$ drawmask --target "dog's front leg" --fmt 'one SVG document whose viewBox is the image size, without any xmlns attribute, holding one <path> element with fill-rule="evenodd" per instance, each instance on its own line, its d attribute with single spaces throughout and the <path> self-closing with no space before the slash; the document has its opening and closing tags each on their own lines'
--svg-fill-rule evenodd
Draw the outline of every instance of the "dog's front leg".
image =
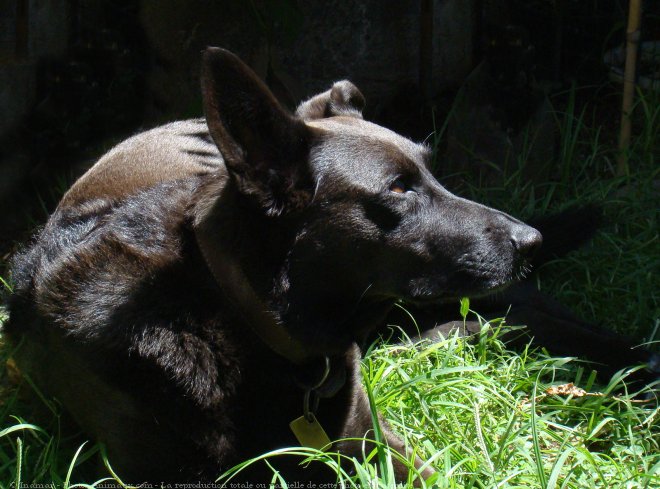
<svg viewBox="0 0 660 489">
<path fill-rule="evenodd" d="M 367 441 L 360 440 L 358 438 L 373 439 L 373 424 L 370 406 L 368 398 L 362 387 L 358 384 L 353 397 L 353 402 L 342 433 L 341 439 L 358 439 L 343 441 L 337 444 L 338 450 L 345 455 L 361 459 L 375 448 L 374 444 Z M 387 445 L 405 458 L 410 459 L 411 455 L 402 440 L 392 432 L 387 422 L 379 416 L 378 421 Z M 410 468 L 396 457 L 391 457 L 397 482 L 402 483 L 408 480 Z M 429 467 L 425 467 L 421 472 L 422 479 L 426 480 L 436 472 Z M 416 468 L 420 470 L 424 462 L 417 456 L 414 462 Z M 414 484 L 416 487 L 421 485 L 421 481 L 417 479 Z"/>
</svg>

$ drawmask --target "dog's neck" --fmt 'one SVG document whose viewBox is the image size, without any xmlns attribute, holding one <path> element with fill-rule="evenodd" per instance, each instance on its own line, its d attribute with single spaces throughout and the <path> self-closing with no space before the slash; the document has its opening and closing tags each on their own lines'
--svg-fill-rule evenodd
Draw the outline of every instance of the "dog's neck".
<svg viewBox="0 0 660 489">
<path fill-rule="evenodd" d="M 347 283 L 338 282 L 333 291 L 326 282 L 319 287 L 316 281 L 296 273 L 298 256 L 292 252 L 297 232 L 285 223 L 262 222 L 243 206 L 239 205 L 240 197 L 227 176 L 221 176 L 201 187 L 202 196 L 193 212 L 193 227 L 198 246 L 209 269 L 223 293 L 244 321 L 271 350 L 295 365 L 319 364 L 324 357 L 341 356 L 372 329 L 373 325 L 382 320 L 391 306 L 391 301 L 377 301 L 364 299 L 354 280 Z M 315 269 L 328 268 L 322 262 Z"/>
<path fill-rule="evenodd" d="M 199 188 L 200 197 L 192 210 L 193 229 L 197 244 L 207 266 L 226 299 L 243 321 L 270 350 L 297 366 L 320 362 L 325 357 L 341 353 L 335 350 L 328 351 L 318 344 L 309 344 L 292 335 L 280 309 L 282 291 L 278 286 L 281 274 L 286 262 L 289 244 L 296 236 L 279 226 L 274 230 L 269 218 L 260 217 L 245 203 L 227 175 L 218 175 L 214 178 L 208 178 Z"/>
<path fill-rule="evenodd" d="M 232 189 L 227 187 L 227 179 L 220 177 L 215 182 L 211 182 L 206 188 L 202 188 L 203 195 L 194 213 L 194 233 L 198 246 L 211 273 L 225 296 L 244 321 L 263 342 L 273 351 L 294 364 L 303 364 L 311 360 L 308 348 L 291 336 L 275 315 L 260 298 L 244 271 L 232 242 L 237 221 L 236 217 L 227 214 L 232 207 L 230 202 L 226 202 L 234 197 Z M 213 195 L 212 202 L 204 199 L 209 195 Z"/>
</svg>

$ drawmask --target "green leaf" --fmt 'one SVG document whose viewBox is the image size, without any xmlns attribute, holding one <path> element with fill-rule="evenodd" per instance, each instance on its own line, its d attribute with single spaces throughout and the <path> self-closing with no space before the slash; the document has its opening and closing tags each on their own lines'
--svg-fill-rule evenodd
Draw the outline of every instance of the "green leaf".
<svg viewBox="0 0 660 489">
<path fill-rule="evenodd" d="M 464 321 L 465 321 L 467 316 L 469 312 L 470 304 L 470 300 L 468 297 L 464 297 L 460 299 L 460 313 Z"/>
</svg>

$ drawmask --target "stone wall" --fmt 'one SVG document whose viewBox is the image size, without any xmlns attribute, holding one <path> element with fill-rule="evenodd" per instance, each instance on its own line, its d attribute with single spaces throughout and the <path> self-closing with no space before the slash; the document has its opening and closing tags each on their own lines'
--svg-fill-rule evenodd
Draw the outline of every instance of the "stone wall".
<svg viewBox="0 0 660 489">
<path fill-rule="evenodd" d="M 222 46 L 238 53 L 269 82 L 279 97 L 290 104 L 327 88 L 335 80 L 347 78 L 352 80 L 367 96 L 367 104 L 386 99 L 399 91 L 401 86 L 417 84 L 419 72 L 420 6 L 419 0 L 333 0 L 296 2 L 278 1 L 278 8 L 251 9 L 248 2 L 211 2 L 200 0 L 171 0 L 165 10 L 160 0 L 142 0 L 141 21 L 150 44 L 159 62 L 150 75 L 149 85 L 162 107 L 171 107 L 175 113 L 184 113 L 198 95 L 197 80 L 199 52 L 206 45 Z M 436 91 L 461 82 L 473 67 L 473 44 L 472 21 L 475 9 L 473 0 L 435 0 L 434 5 L 434 28 L 433 85 Z"/>
</svg>

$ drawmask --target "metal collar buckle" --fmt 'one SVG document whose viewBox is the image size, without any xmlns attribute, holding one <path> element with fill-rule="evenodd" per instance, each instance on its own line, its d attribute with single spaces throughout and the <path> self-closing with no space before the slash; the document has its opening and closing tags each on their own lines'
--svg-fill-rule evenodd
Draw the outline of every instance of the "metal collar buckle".
<svg viewBox="0 0 660 489">
<path fill-rule="evenodd" d="M 325 365 L 323 375 L 317 384 L 305 390 L 303 402 L 303 413 L 306 420 L 311 423 L 314 420 L 315 414 L 318 408 L 320 398 L 315 390 L 322 386 L 328 378 L 330 373 L 330 360 L 328 356 L 324 356 Z"/>
</svg>

